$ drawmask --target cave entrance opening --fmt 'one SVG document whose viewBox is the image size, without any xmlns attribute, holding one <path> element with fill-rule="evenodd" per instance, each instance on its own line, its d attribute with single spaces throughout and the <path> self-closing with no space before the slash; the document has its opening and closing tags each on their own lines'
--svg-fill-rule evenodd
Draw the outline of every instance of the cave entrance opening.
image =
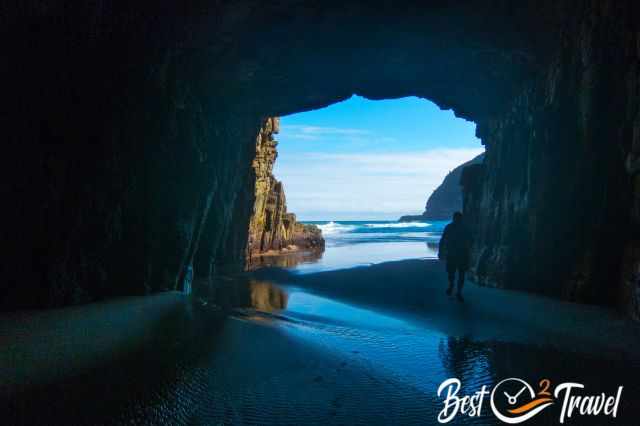
<svg viewBox="0 0 640 426">
<path fill-rule="evenodd" d="M 537 291 L 573 300 L 616 299 L 637 318 L 639 253 L 635 229 L 639 220 L 637 173 L 637 26 L 634 2 L 596 2 L 576 2 L 575 7 L 541 7 L 541 2 L 467 2 L 394 2 L 373 0 L 352 2 L 246 2 L 195 2 L 193 8 L 157 2 L 156 6 L 124 9 L 80 8 L 72 13 L 59 7 L 33 8 L 44 31 L 33 31 L 21 22 L 32 14 L 16 8 L 15 28 L 26 48 L 11 49 L 10 81 L 22 82 L 14 107 L 8 110 L 9 135 L 15 140 L 6 165 L 4 222 L 11 225 L 4 234 L 11 251 L 6 263 L 3 308 L 58 306 L 97 300 L 108 296 L 138 294 L 180 288 L 188 275 L 209 279 L 227 266 L 245 261 L 246 224 L 252 209 L 251 172 L 255 138 L 262 119 L 324 106 L 355 93 L 378 99 L 417 94 L 476 122 L 480 136 L 488 147 L 486 181 L 475 186 L 482 191 L 475 202 L 493 207 L 479 217 L 477 264 L 487 285 Z M 56 72 L 40 72 L 56 60 Z"/>
<path fill-rule="evenodd" d="M 415 97 L 371 101 L 356 95 L 348 99 L 323 108 L 281 117 L 273 132 L 273 188 L 277 189 L 281 209 L 304 225 L 314 225 L 320 229 L 325 242 L 325 249 L 321 256 L 298 256 L 300 262 L 287 261 L 284 265 L 312 271 L 349 267 L 364 264 L 413 258 L 435 257 L 441 232 L 453 212 L 462 209 L 462 190 L 459 184 L 461 165 L 473 160 L 480 161 L 484 148 L 475 134 L 475 123 L 456 117 L 451 110 L 442 110 L 430 101 Z M 425 200 L 436 197 L 434 202 L 425 211 Z"/>
</svg>

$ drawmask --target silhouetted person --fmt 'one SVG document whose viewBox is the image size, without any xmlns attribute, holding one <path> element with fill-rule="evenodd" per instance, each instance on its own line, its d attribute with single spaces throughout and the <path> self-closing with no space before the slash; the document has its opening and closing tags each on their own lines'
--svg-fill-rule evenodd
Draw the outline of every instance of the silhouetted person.
<svg viewBox="0 0 640 426">
<path fill-rule="evenodd" d="M 440 260 L 446 260 L 446 268 L 448 275 L 449 286 L 446 291 L 447 295 L 451 295 L 455 281 L 455 273 L 458 272 L 457 291 L 456 297 L 460 301 L 464 301 L 461 294 L 465 278 L 465 274 L 469 267 L 469 262 L 471 243 L 471 236 L 469 231 L 463 222 L 463 214 L 456 211 L 453 215 L 453 221 L 445 227 L 439 245 L 439 249 L 438 256 Z"/>
</svg>

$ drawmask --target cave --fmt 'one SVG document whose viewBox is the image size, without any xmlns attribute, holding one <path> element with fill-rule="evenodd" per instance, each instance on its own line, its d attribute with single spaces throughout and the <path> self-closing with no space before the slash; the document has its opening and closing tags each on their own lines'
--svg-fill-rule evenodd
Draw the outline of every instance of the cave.
<svg viewBox="0 0 640 426">
<path fill-rule="evenodd" d="M 71 5 L 66 1 L 46 0 L 6 4 L 0 17 L 9 45 L 2 68 L 5 98 L 3 129 L 8 135 L 2 170 L 4 242 L 2 310 L 57 307 L 121 296 L 184 289 L 192 270 L 198 280 L 213 281 L 218 274 L 243 264 L 256 178 L 251 166 L 256 154 L 256 139 L 271 118 L 326 106 L 356 94 L 374 100 L 418 96 L 477 124 L 477 135 L 487 150 L 484 164 L 463 172 L 464 208 L 477 236 L 472 250 L 474 280 L 483 285 L 541 293 L 563 299 L 612 306 L 637 319 L 640 314 L 640 266 L 638 153 L 640 149 L 640 49 L 639 4 L 631 1 L 540 1 L 468 0 L 456 2 L 390 1 L 300 1 L 92 2 Z"/>
</svg>

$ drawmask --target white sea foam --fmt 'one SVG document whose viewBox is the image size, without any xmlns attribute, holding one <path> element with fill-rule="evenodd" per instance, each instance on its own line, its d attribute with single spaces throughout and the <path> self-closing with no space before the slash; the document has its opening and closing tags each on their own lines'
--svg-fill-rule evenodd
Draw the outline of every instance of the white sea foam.
<svg viewBox="0 0 640 426">
<path fill-rule="evenodd" d="M 407 222 L 401 222 L 399 223 L 379 223 L 365 224 L 364 226 L 371 228 L 405 228 L 424 227 L 428 227 L 432 225 L 429 223 Z"/>
<path fill-rule="evenodd" d="M 358 227 L 353 225 L 348 225 L 340 224 L 332 221 L 326 224 L 317 225 L 321 230 L 324 235 L 329 235 L 342 233 L 347 232 L 353 230 Z"/>
<path fill-rule="evenodd" d="M 428 232 L 403 232 L 405 233 L 401 233 L 397 234 L 398 237 L 413 238 L 422 237 L 420 238 L 425 238 L 430 237 L 435 235 L 439 236 L 439 234 Z"/>
</svg>

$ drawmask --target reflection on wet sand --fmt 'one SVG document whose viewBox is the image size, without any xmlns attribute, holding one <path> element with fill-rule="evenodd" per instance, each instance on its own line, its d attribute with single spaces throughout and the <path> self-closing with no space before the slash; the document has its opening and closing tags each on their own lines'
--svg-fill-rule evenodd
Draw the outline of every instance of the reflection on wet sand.
<svg viewBox="0 0 640 426">
<path fill-rule="evenodd" d="M 286 292 L 270 283 L 251 280 L 249 284 L 250 298 L 250 307 L 260 311 L 271 312 L 284 309 L 287 307 L 288 295 Z"/>
<path fill-rule="evenodd" d="M 288 295 L 283 289 L 269 282 L 241 277 L 221 277 L 212 283 L 204 282 L 198 282 L 194 283 L 194 294 L 200 299 L 209 303 L 213 303 L 221 308 L 229 310 L 241 308 L 248 308 L 266 312 L 272 312 L 287 308 Z"/>
<path fill-rule="evenodd" d="M 291 268 L 304 263 L 312 263 L 321 259 L 323 255 L 323 251 L 294 251 L 294 252 L 274 254 L 258 255 L 251 258 L 247 261 L 247 270 L 255 270 L 264 267 L 272 267 Z"/>
<path fill-rule="evenodd" d="M 640 345 L 640 330 L 630 321 L 620 318 L 619 314 L 610 310 L 563 302 L 521 292 L 507 292 L 468 284 L 464 290 L 468 303 L 453 302 L 445 294 L 447 280 L 444 265 L 436 260 L 407 260 L 349 269 L 308 274 L 293 274 L 286 271 L 268 270 L 257 271 L 252 274 L 255 279 L 270 280 L 283 285 L 290 285 L 329 299 L 338 300 L 400 315 L 409 315 L 448 335 L 459 336 L 468 336 L 476 340 L 508 339 L 529 344 L 553 345 L 565 350 L 579 349 L 589 352 L 594 351 L 610 357 L 636 360 Z"/>
</svg>

